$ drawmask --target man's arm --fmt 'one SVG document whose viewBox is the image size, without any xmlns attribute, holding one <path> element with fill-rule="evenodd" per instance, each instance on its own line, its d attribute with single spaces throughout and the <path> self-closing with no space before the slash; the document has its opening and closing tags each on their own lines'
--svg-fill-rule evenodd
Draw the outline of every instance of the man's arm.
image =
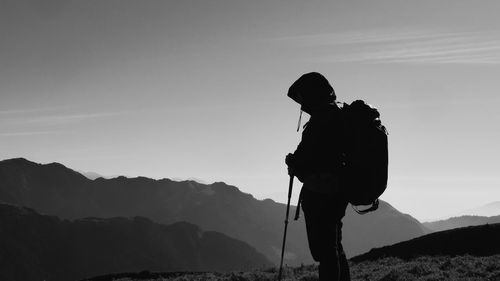
<svg viewBox="0 0 500 281">
<path fill-rule="evenodd" d="M 312 148 L 310 140 L 310 130 L 306 127 L 302 135 L 302 139 L 297 148 L 293 154 L 288 154 L 285 159 L 285 163 L 286 163 L 288 167 L 288 171 L 289 175 L 293 175 L 297 177 L 303 183 L 305 178 L 309 173 L 310 167 L 310 159 L 313 154 L 311 151 Z"/>
</svg>

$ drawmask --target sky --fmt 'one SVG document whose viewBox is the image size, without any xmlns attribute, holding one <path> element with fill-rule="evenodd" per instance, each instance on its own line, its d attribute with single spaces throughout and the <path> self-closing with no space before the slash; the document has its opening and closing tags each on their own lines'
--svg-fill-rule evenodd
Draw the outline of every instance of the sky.
<svg viewBox="0 0 500 281">
<path fill-rule="evenodd" d="M 207 1 L 99 0 L 11 0 L 0 0 L 0 159 L 23 157 L 39 163 L 59 162 L 75 170 L 96 172 L 106 176 L 125 175 L 157 178 L 194 179 L 207 183 L 223 181 L 259 198 L 287 202 L 288 177 L 284 161 L 285 155 L 295 150 L 301 136 L 296 130 L 299 106 L 286 97 L 287 88 L 301 75 L 311 71 L 319 71 L 330 80 L 340 101 L 349 102 L 362 99 L 377 107 L 389 132 L 389 184 L 381 199 L 422 221 L 446 217 L 500 199 L 500 125 L 500 79 L 500 19 L 497 15 L 500 2 L 463 0 L 421 1 L 382 0 L 378 1 L 220 0 Z M 296 181 L 294 195 L 296 200 L 300 184 Z"/>
</svg>

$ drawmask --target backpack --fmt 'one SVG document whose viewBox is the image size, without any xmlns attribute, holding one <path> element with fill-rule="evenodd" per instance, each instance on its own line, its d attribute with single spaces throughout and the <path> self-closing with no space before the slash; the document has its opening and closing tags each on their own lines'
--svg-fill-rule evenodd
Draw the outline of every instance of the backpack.
<svg viewBox="0 0 500 281">
<path fill-rule="evenodd" d="M 342 109 L 342 114 L 345 124 L 344 133 L 345 131 L 344 156 L 342 166 L 341 179 L 342 187 L 349 201 L 357 213 L 364 214 L 377 209 L 379 203 L 378 198 L 385 190 L 387 186 L 388 172 L 388 134 L 386 128 L 381 124 L 379 111 L 361 100 L 356 100 L 349 105 L 345 103 Z M 359 210 L 353 206 L 368 205 L 373 205 L 365 210 Z"/>
</svg>

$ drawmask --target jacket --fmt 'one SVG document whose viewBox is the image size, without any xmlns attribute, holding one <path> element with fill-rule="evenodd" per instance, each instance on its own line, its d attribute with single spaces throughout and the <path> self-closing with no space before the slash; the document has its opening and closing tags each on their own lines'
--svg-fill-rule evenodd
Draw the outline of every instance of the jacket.
<svg viewBox="0 0 500 281">
<path fill-rule="evenodd" d="M 312 115 L 303 132 L 301 141 L 293 154 L 293 158 L 291 165 L 295 174 L 300 181 L 305 182 L 305 179 L 312 176 L 317 176 L 330 175 L 337 176 L 342 166 L 343 159 L 342 146 L 344 127 L 342 119 L 341 110 L 336 104 L 329 104 Z"/>
</svg>

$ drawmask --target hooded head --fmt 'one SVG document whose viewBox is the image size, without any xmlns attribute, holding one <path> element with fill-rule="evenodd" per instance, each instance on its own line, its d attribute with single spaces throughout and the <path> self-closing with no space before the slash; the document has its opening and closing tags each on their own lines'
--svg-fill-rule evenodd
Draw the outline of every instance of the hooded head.
<svg viewBox="0 0 500 281">
<path fill-rule="evenodd" d="M 319 73 L 315 72 L 311 72 L 303 75 L 290 86 L 287 96 L 288 96 L 301 105 L 302 110 L 310 114 L 312 109 L 320 106 L 332 103 L 337 99 L 333 88 L 325 77 Z"/>
</svg>

